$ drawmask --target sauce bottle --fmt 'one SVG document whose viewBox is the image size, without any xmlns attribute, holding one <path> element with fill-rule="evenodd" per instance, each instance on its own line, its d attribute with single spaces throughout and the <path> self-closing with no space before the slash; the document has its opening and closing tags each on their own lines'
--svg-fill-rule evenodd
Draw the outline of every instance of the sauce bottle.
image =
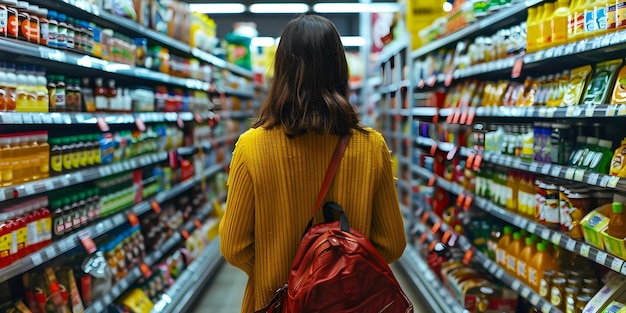
<svg viewBox="0 0 626 313">
<path fill-rule="evenodd" d="M 43 46 L 47 46 L 48 44 L 49 32 L 49 21 L 47 17 L 48 17 L 48 9 L 44 8 L 39 8 L 37 13 L 39 17 L 39 19 L 40 25 L 39 23 L 40 29 L 39 28 L 40 35 L 39 44 Z"/>
<path fill-rule="evenodd" d="M 6 111 L 6 107 L 7 87 L 7 77 L 6 73 L 5 64 L 6 63 L 2 62 L 0 64 L 0 112 L 2 112 Z"/>
<path fill-rule="evenodd" d="M 11 112 L 15 111 L 16 105 L 16 96 L 17 80 L 17 76 L 15 70 L 15 65 L 10 63 L 6 64 L 6 73 L 7 77 L 6 84 L 6 88 L 5 103 L 6 111 Z"/>
<path fill-rule="evenodd" d="M 11 224 L 7 218 L 6 213 L 0 213 L 0 268 L 8 266 L 12 263 L 11 257 L 12 235 Z"/>
<path fill-rule="evenodd" d="M 501 266 L 506 269 L 507 252 L 506 252 L 512 239 L 513 228 L 510 226 L 504 226 L 503 233 L 498 242 L 496 248 L 496 262 Z"/>
<path fill-rule="evenodd" d="M 87 196 L 85 191 L 80 191 L 78 195 L 78 208 L 80 220 L 80 226 L 82 227 L 87 225 L 89 221 L 88 214 L 88 209 Z"/>
<path fill-rule="evenodd" d="M 48 91 L 49 107 L 49 112 L 57 112 L 55 95 L 56 93 L 56 85 L 55 76 L 51 75 L 49 75 L 47 79 L 47 82 L 46 87 Z"/>
<path fill-rule="evenodd" d="M 102 156 L 101 146 L 100 141 L 100 136 L 97 134 L 92 134 L 91 138 L 93 145 L 93 151 L 94 165 L 100 165 L 102 160 L 101 156 Z"/>
<path fill-rule="evenodd" d="M 552 36 L 553 32 L 553 23 L 555 6 L 555 2 L 549 2 L 544 4 L 544 17 L 541 24 L 543 24 L 541 28 L 542 32 L 542 48 L 548 48 L 554 45 Z"/>
<path fill-rule="evenodd" d="M 540 283 L 543 277 L 544 273 L 549 270 L 555 270 L 555 266 L 553 257 L 547 252 L 547 248 L 546 244 L 542 243 L 537 243 L 537 251 L 530 261 L 529 266 L 528 280 L 530 287 L 536 291 L 534 292 L 540 292 Z"/>
<path fill-rule="evenodd" d="M 529 273 L 528 267 L 532 258 L 536 252 L 536 245 L 534 237 L 526 237 L 525 240 L 525 246 L 521 251 L 517 259 L 517 270 L 516 275 L 517 273 L 518 278 L 526 284 L 528 284 L 528 271 Z"/>
<path fill-rule="evenodd" d="M 626 215 L 624 212 L 624 207 L 623 203 L 619 202 L 613 202 L 612 207 L 612 212 L 609 223 L 607 233 L 611 236 L 620 239 L 626 238 Z"/>
<path fill-rule="evenodd" d="M 26 75 L 26 66 L 18 66 L 16 73 L 16 104 L 15 111 L 20 112 L 29 112 L 28 103 L 27 78 Z"/>
<path fill-rule="evenodd" d="M 95 88 L 94 92 L 95 106 L 95 110 L 100 112 L 109 110 L 108 109 L 107 90 L 103 86 L 103 79 L 99 77 L 95 79 Z"/>
<path fill-rule="evenodd" d="M 42 205 L 40 209 L 40 213 L 41 217 L 40 221 L 42 232 L 41 230 L 42 235 L 42 239 L 40 243 L 40 248 L 47 246 L 52 242 L 52 223 L 51 212 L 48 207 L 49 203 L 47 198 L 42 198 Z"/>
<path fill-rule="evenodd" d="M 68 172 L 73 170 L 72 162 L 73 158 L 74 158 L 71 144 L 70 139 L 69 137 L 63 137 L 61 138 L 60 138 L 62 150 L 62 156 L 63 172 Z"/>
<path fill-rule="evenodd" d="M 52 176 L 60 175 L 63 171 L 63 154 L 62 149 L 63 151 L 62 144 L 60 138 L 50 138 L 50 171 Z"/>
<path fill-rule="evenodd" d="M 50 47 L 54 48 L 58 47 L 58 19 L 57 21 L 58 15 L 56 11 L 49 10 L 51 11 L 48 11 L 48 24 L 49 22 L 48 31 L 48 38 L 47 45 Z"/>
<path fill-rule="evenodd" d="M 15 251 L 15 255 L 16 259 L 21 258 L 26 255 L 26 242 L 27 232 L 26 223 L 22 215 L 22 211 L 16 211 L 13 220 L 15 226 L 13 230 L 13 235 Z"/>
<path fill-rule="evenodd" d="M 65 229 L 64 233 L 66 235 L 70 233 L 74 230 L 73 228 L 73 224 L 72 207 L 71 196 L 66 196 L 68 197 L 63 198 L 62 205 L 62 212 L 64 225 Z"/>
<path fill-rule="evenodd" d="M 54 98 L 55 96 L 55 110 L 58 112 L 62 112 L 66 111 L 66 102 L 65 77 L 62 75 L 55 76 L 55 86 L 56 84 Z"/>
<path fill-rule="evenodd" d="M 39 201 L 30 201 L 24 204 L 24 213 L 23 217 L 26 225 L 26 234 L 25 255 L 36 251 L 38 244 L 39 237 L 38 236 L 39 215 L 37 206 Z"/>
<path fill-rule="evenodd" d="M 71 159 L 73 169 L 81 169 L 81 160 L 80 162 L 82 152 L 81 149 L 80 143 L 78 141 L 76 136 L 70 136 L 69 138 L 70 144 L 70 148 L 72 152 L 72 161 Z"/>
<path fill-rule="evenodd" d="M 111 79 L 108 82 L 107 96 L 106 94 L 106 96 L 108 101 L 108 105 L 107 109 L 110 111 L 119 111 L 119 107 L 117 90 L 115 86 L 115 80 Z"/>
<path fill-rule="evenodd" d="M 37 100 L 36 98 L 37 106 L 38 110 L 42 112 L 48 112 L 50 109 L 50 100 L 48 90 L 47 88 L 48 82 L 45 75 L 45 68 L 39 67 L 41 68 L 37 68 L 36 80 L 37 82 L 36 90 L 36 94 Z"/>
<path fill-rule="evenodd" d="M 34 66 L 26 67 L 26 73 L 25 71 L 26 79 L 26 87 L 28 112 L 47 112 L 47 104 L 45 110 L 45 111 L 41 108 L 38 107 L 37 102 L 37 78 L 35 74 L 36 70 Z"/>
<path fill-rule="evenodd" d="M 513 171 L 509 171 L 506 180 L 507 189 L 506 204 L 506 209 L 513 212 L 518 210 L 518 205 L 519 183 L 520 179 L 518 175 Z"/>
<path fill-rule="evenodd" d="M 65 233 L 65 223 L 63 213 L 63 205 L 61 199 L 55 199 L 50 204 L 50 209 L 52 221 L 53 231 L 54 238 L 58 238 L 62 237 Z"/>
<path fill-rule="evenodd" d="M 523 247 L 522 236 L 520 232 L 513 232 L 513 240 L 509 246 L 507 250 L 507 264 L 506 268 L 512 275 L 516 275 L 517 271 L 517 262 L 520 252 Z"/>
<path fill-rule="evenodd" d="M 59 13 L 57 18 L 58 22 L 57 43 L 57 48 L 62 49 L 66 49 L 67 47 L 67 33 L 68 29 L 66 21 L 67 17 L 65 14 Z"/>
</svg>

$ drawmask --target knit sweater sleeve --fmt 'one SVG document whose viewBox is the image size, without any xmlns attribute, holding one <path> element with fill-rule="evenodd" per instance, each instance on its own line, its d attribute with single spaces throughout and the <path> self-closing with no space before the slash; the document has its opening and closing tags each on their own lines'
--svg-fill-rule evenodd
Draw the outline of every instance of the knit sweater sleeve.
<svg viewBox="0 0 626 313">
<path fill-rule="evenodd" d="M 400 211 L 397 193 L 395 186 L 395 179 L 393 175 L 391 154 L 384 140 L 381 135 L 381 150 L 382 156 L 381 165 L 382 169 L 379 175 L 373 200 L 371 229 L 370 240 L 388 263 L 391 263 L 400 258 L 406 246 L 406 236 L 405 236 L 403 219 Z"/>
<path fill-rule="evenodd" d="M 242 136 L 237 144 L 236 144 L 230 166 L 230 171 L 228 181 L 228 187 L 226 211 L 219 228 L 220 236 L 220 246 L 222 254 L 227 261 L 234 266 L 239 268 L 251 277 L 254 266 L 254 229 L 255 225 L 254 210 L 254 191 L 252 178 L 244 162 L 245 158 L 244 151 L 245 146 L 243 142 L 244 137 Z"/>
</svg>

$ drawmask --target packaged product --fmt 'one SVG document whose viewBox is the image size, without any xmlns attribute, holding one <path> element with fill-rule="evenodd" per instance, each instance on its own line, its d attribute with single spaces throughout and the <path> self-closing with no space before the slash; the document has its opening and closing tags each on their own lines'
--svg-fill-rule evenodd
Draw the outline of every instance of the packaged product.
<svg viewBox="0 0 626 313">
<path fill-rule="evenodd" d="M 511 313 L 516 312 L 519 296 L 513 291 L 490 283 L 488 284 L 482 284 L 468 289 L 463 298 L 463 306 L 470 312 L 476 313 L 480 312 L 491 313 Z"/>
<path fill-rule="evenodd" d="M 74 271 L 69 267 L 63 267 L 56 269 L 55 272 L 61 285 L 65 287 L 65 289 L 68 294 L 68 304 L 70 307 L 72 313 L 80 313 L 84 312 L 84 308 L 83 304 L 74 275 Z"/>
<path fill-rule="evenodd" d="M 610 101 L 611 104 L 626 104 L 626 64 L 618 72 L 617 76 Z"/>
<path fill-rule="evenodd" d="M 626 312 L 626 305 L 618 301 L 613 301 L 601 312 L 604 313 L 619 313 Z"/>
<path fill-rule="evenodd" d="M 593 313 L 602 312 L 612 301 L 620 299 L 624 299 L 624 296 L 626 296 L 626 282 L 620 274 L 616 273 L 615 275 L 611 275 L 607 280 L 606 284 L 600 291 L 596 293 L 583 309 L 583 313 Z"/>
<path fill-rule="evenodd" d="M 589 79 L 592 68 L 589 64 L 572 70 L 571 71 L 571 76 L 569 85 L 564 95 L 563 100 L 562 106 L 569 106 L 578 105 L 580 102 L 582 94 L 586 86 Z"/>
<path fill-rule="evenodd" d="M 581 222 L 582 226 L 583 234 L 585 241 L 595 247 L 600 249 L 604 249 L 604 242 L 600 234 L 607 229 L 609 221 L 608 217 L 611 209 L 611 204 L 607 204 L 595 209 L 585 216 Z"/>
<path fill-rule="evenodd" d="M 135 313 L 149 313 L 155 305 L 141 289 L 135 288 L 121 296 L 117 303 L 122 307 L 124 312 Z"/>
<path fill-rule="evenodd" d="M 594 71 L 593 76 L 586 90 L 582 103 L 585 104 L 607 104 L 610 88 L 614 83 L 617 71 L 622 64 L 622 59 L 617 59 L 599 63 L 597 64 Z"/>
<path fill-rule="evenodd" d="M 616 149 L 614 154 L 610 165 L 609 174 L 613 176 L 626 177 L 626 137 L 621 141 L 621 145 Z"/>
</svg>

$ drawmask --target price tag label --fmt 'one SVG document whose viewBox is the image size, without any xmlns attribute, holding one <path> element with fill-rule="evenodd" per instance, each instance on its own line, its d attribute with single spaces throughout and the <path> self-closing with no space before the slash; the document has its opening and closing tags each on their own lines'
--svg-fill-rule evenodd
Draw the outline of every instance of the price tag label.
<svg viewBox="0 0 626 313">
<path fill-rule="evenodd" d="M 537 227 L 537 224 L 535 223 L 529 223 L 527 230 L 530 232 L 528 233 L 534 233 Z"/>
<path fill-rule="evenodd" d="M 201 220 L 195 219 L 194 222 L 194 224 L 197 229 L 201 229 L 203 225 L 202 224 L 200 221 Z"/>
<path fill-rule="evenodd" d="M 511 286 L 514 291 L 518 292 L 521 286 L 521 282 L 519 280 L 515 279 L 512 284 Z"/>
<path fill-rule="evenodd" d="M 544 302 L 542 306 L 542 313 L 550 313 L 552 308 L 552 305 L 550 303 L 546 302 Z"/>
<path fill-rule="evenodd" d="M 88 254 L 91 254 L 97 251 L 97 247 L 94 241 L 91 237 L 87 231 L 80 233 L 79 236 L 78 236 L 85 250 Z"/>
<path fill-rule="evenodd" d="M 608 105 L 605 112 L 605 116 L 610 117 L 612 117 L 616 115 L 617 109 L 617 105 Z"/>
<path fill-rule="evenodd" d="M 576 242 L 575 240 L 569 239 L 567 240 L 566 249 L 569 251 L 575 252 Z"/>
<path fill-rule="evenodd" d="M 559 245 L 561 238 L 562 237 L 560 233 L 553 233 L 551 240 L 553 244 L 558 245 Z"/>
<path fill-rule="evenodd" d="M 620 273 L 623 273 L 621 274 L 626 275 L 626 263 L 624 263 L 620 271 Z"/>
<path fill-rule="evenodd" d="M 155 200 L 154 199 L 151 203 L 151 207 L 156 214 L 160 214 L 161 212 L 161 208 L 159 203 Z"/>
<path fill-rule="evenodd" d="M 135 226 L 139 225 L 139 220 L 135 212 L 132 212 L 128 214 L 128 220 L 131 225 L 131 226 L 135 227 Z"/>
<path fill-rule="evenodd" d="M 548 240 L 550 239 L 550 230 L 546 228 L 544 228 L 541 233 L 541 237 Z"/>
<path fill-rule="evenodd" d="M 188 231 L 184 229 L 181 231 L 181 235 L 184 240 L 187 240 L 189 237 L 190 236 Z"/>
<path fill-rule="evenodd" d="M 489 272 L 493 274 L 497 271 L 498 267 L 498 265 L 496 263 L 492 262 L 488 269 Z"/>
<path fill-rule="evenodd" d="M 46 256 L 48 260 L 53 258 L 57 256 L 58 255 L 56 251 L 55 250 L 54 246 L 52 246 L 44 250 Z"/>
<path fill-rule="evenodd" d="M 442 223 L 439 221 L 433 225 L 431 229 L 431 231 L 434 235 L 435 234 L 441 229 Z"/>
<path fill-rule="evenodd" d="M 458 207 L 462 207 L 465 200 L 465 196 L 466 197 L 464 193 L 461 193 L 457 198 L 456 202 L 456 206 Z"/>
<path fill-rule="evenodd" d="M 602 251 L 598 251 L 595 258 L 597 263 L 602 264 L 604 265 L 606 261 L 607 255 L 608 257 L 607 253 L 606 253 Z"/>
<path fill-rule="evenodd" d="M 575 172 L 574 176 L 574 180 L 583 182 L 584 180 L 585 170 L 581 169 L 577 169 Z"/>
<path fill-rule="evenodd" d="M 580 248 L 580 255 L 587 258 L 589 255 L 590 250 L 590 246 L 586 244 L 582 244 Z"/>
<path fill-rule="evenodd" d="M 536 294 L 533 294 L 531 297 L 530 301 L 533 306 L 537 306 L 540 300 L 540 296 Z"/>
<path fill-rule="evenodd" d="M 546 164 L 543 165 L 541 169 L 541 174 L 546 175 L 550 172 L 551 166 L 551 165 L 546 163 Z"/>
<path fill-rule="evenodd" d="M 524 64 L 524 60 L 523 56 L 521 57 L 519 57 L 516 59 L 514 64 L 512 70 L 511 78 L 515 79 L 521 76 L 522 69 Z"/>
<path fill-rule="evenodd" d="M 65 187 L 70 185 L 70 182 L 68 177 L 66 176 L 62 176 L 61 178 L 60 176 L 60 181 L 62 185 L 63 186 Z"/>
<path fill-rule="evenodd" d="M 102 312 L 104 311 L 104 307 L 102 303 L 100 301 L 96 301 L 93 305 L 95 313 L 96 312 Z"/>
<path fill-rule="evenodd" d="M 36 253 L 31 256 L 31 261 L 34 267 L 36 267 L 43 263 L 42 255 L 40 253 Z"/>
<path fill-rule="evenodd" d="M 612 188 L 616 188 L 618 183 L 619 183 L 620 179 L 620 177 L 615 176 L 611 176 L 607 184 L 607 187 Z"/>
<path fill-rule="evenodd" d="M 470 208 L 472 203 L 473 197 L 471 195 L 467 195 L 463 203 L 463 208 L 465 211 L 469 211 Z"/>
<path fill-rule="evenodd" d="M 118 285 L 116 285 L 112 287 L 112 292 L 111 292 L 113 296 L 114 297 L 118 297 L 121 293 L 120 286 Z"/>
<path fill-rule="evenodd" d="M 494 274 L 494 275 L 498 280 L 502 280 L 504 272 L 502 268 L 500 267 L 499 267 Z"/>
<path fill-rule="evenodd" d="M 594 113 L 596 109 L 596 105 L 594 104 L 587 104 L 585 108 L 585 116 L 588 117 L 593 117 Z"/>
<path fill-rule="evenodd" d="M 587 181 L 588 184 L 592 185 L 596 185 L 598 183 L 599 175 L 598 173 L 591 173 L 588 178 Z"/>
<path fill-rule="evenodd" d="M 427 183 L 428 187 L 432 187 L 434 186 L 436 181 L 436 177 L 435 176 L 431 176 L 429 179 L 428 184 Z"/>
<path fill-rule="evenodd" d="M 463 258 L 463 264 L 468 265 L 469 265 L 471 261 L 474 254 L 473 249 L 470 249 L 466 251 Z"/>
<path fill-rule="evenodd" d="M 44 184 L 46 191 L 51 191 L 55 189 L 54 185 L 52 181 L 48 179 L 47 178 L 44 182 Z"/>
<path fill-rule="evenodd" d="M 534 162 L 532 162 L 529 167 L 529 171 L 532 172 L 537 172 L 537 171 L 539 164 Z"/>
<path fill-rule="evenodd" d="M 576 169 L 572 168 L 568 168 L 565 174 L 565 179 L 572 180 L 574 179 L 574 174 L 575 176 Z"/>
<path fill-rule="evenodd" d="M 562 170 L 561 166 L 557 166 L 559 165 L 552 167 L 551 172 L 551 176 L 558 177 L 559 177 L 559 176 L 561 172 L 561 168 Z"/>
<path fill-rule="evenodd" d="M 142 274 L 146 279 L 151 277 L 152 275 L 152 273 L 149 267 L 146 263 L 142 263 L 139 268 Z"/>
<path fill-rule="evenodd" d="M 607 187 L 608 183 L 610 179 L 610 176 L 606 175 L 604 175 L 601 180 L 599 184 L 602 187 Z"/>
<path fill-rule="evenodd" d="M 566 111 L 566 117 L 572 117 L 576 115 L 574 115 L 575 111 L 575 107 L 573 106 L 569 106 Z"/>
<path fill-rule="evenodd" d="M 617 114 L 618 116 L 622 116 L 626 115 L 626 105 L 622 104 L 623 105 L 619 105 L 618 108 Z"/>
<path fill-rule="evenodd" d="M 521 219 L 519 226 L 520 228 L 525 229 L 526 229 L 527 226 L 529 222 L 527 222 L 529 221 L 525 219 Z"/>
<path fill-rule="evenodd" d="M 521 293 L 519 294 L 521 294 L 523 298 L 527 299 L 529 296 L 531 292 L 531 290 L 527 287 L 524 286 L 522 289 Z"/>
<path fill-rule="evenodd" d="M 617 272 L 620 272 L 624 263 L 624 261 L 620 259 L 616 258 L 614 258 L 611 264 L 611 269 Z"/>
<path fill-rule="evenodd" d="M 25 195 L 32 195 L 36 194 L 35 188 L 34 188 L 33 184 L 26 184 L 25 186 L 24 184 Z"/>
<path fill-rule="evenodd" d="M 547 116 L 547 108 L 543 107 L 542 106 L 539 110 L 539 117 L 543 117 L 542 118 Z"/>
</svg>

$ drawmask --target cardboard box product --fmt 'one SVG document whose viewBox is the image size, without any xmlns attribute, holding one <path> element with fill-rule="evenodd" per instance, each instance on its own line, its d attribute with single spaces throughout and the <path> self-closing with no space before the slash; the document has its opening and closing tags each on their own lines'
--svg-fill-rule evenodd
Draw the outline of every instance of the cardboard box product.
<svg viewBox="0 0 626 313">
<path fill-rule="evenodd" d="M 607 209 L 610 209 L 610 205 L 606 205 L 592 211 L 584 217 L 581 223 L 583 231 L 584 240 L 591 245 L 600 249 L 604 249 L 604 241 L 601 235 L 608 227 L 609 221 Z"/>
<path fill-rule="evenodd" d="M 600 290 L 588 303 L 583 310 L 583 313 L 595 313 L 600 312 L 610 304 L 613 300 L 623 299 L 626 295 L 626 281 L 621 274 L 616 273 L 607 278 L 608 280 L 606 285 L 600 289 Z"/>
</svg>

